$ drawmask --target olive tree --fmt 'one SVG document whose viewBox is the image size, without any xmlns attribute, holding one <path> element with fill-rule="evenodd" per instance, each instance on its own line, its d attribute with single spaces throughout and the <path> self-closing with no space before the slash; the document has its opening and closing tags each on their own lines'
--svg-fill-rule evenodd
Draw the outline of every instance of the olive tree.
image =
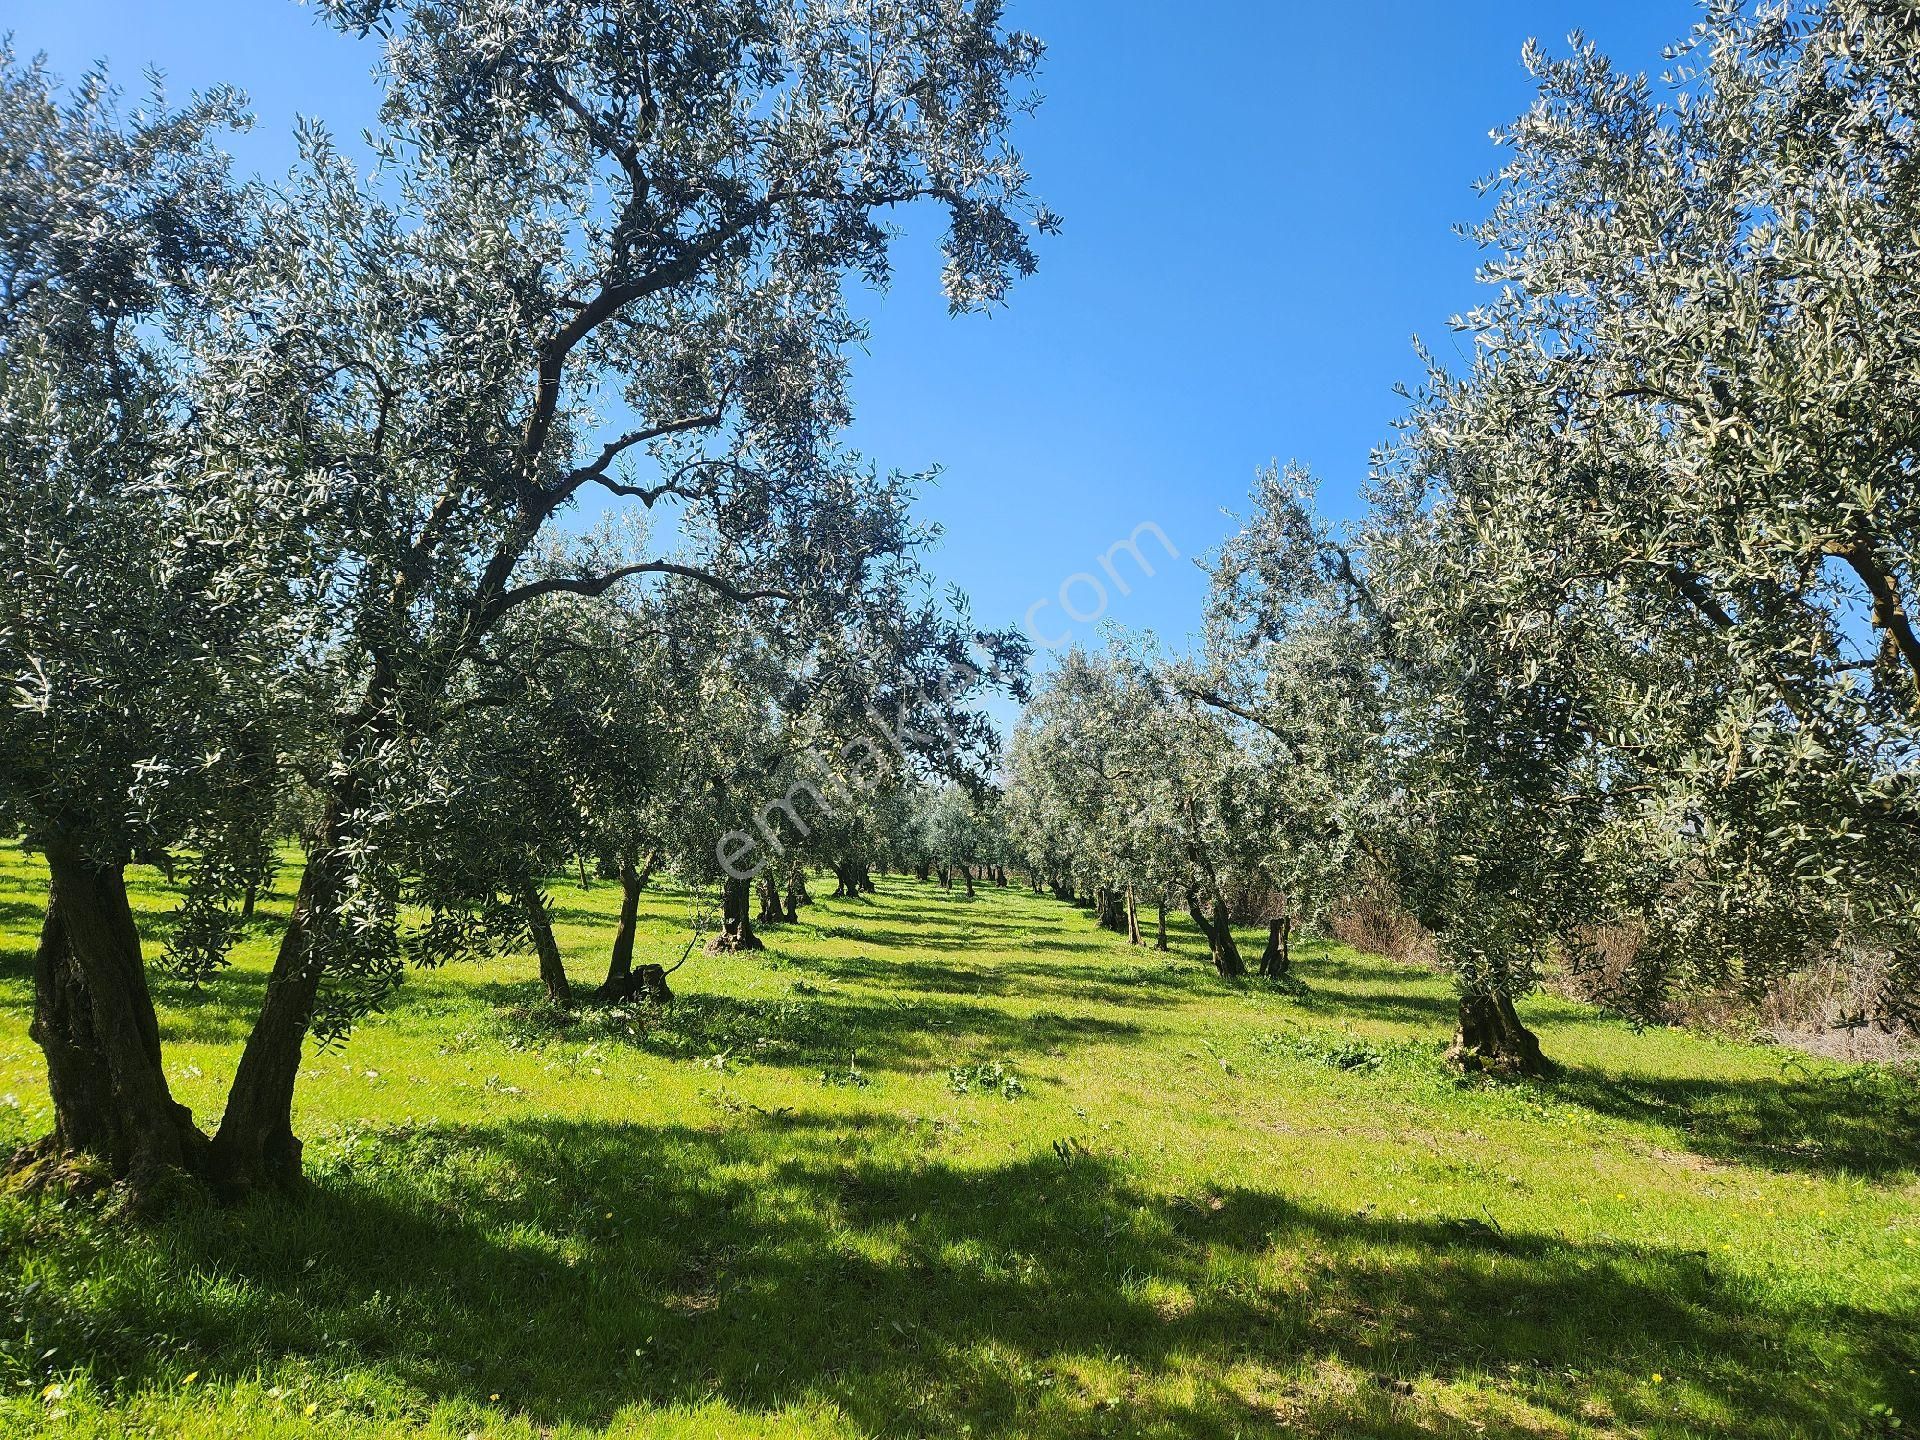
<svg viewBox="0 0 1920 1440">
<path fill-rule="evenodd" d="M 1881 1018 L 1911 1018 L 1920 929 L 1920 643 L 1916 642 L 1915 386 L 1920 298 L 1909 263 L 1920 228 L 1912 118 L 1920 104 L 1920 22 L 1909 7 L 1836 0 L 1828 4 L 1713 8 L 1660 83 L 1621 74 L 1584 41 L 1563 59 L 1529 50 L 1541 98 L 1503 137 L 1513 156 L 1493 180 L 1494 209 L 1479 230 L 1497 297 L 1459 322 L 1476 340 L 1471 368 L 1457 378 L 1435 370 L 1384 470 L 1379 575 L 1394 576 L 1409 631 L 1451 636 L 1460 708 L 1478 707 L 1476 755 L 1497 758 L 1512 781 L 1496 832 L 1524 809 L 1532 913 L 1615 920 L 1638 936 L 1636 959 L 1611 981 L 1619 1004 L 1652 1019 L 1675 988 L 1737 986 L 1753 993 L 1840 942 L 1891 956 Z"/>
<path fill-rule="evenodd" d="M 1138 897 L 1150 893 L 1159 907 L 1179 899 L 1207 941 L 1213 965 L 1223 977 L 1242 977 L 1247 969 L 1232 930 L 1232 894 L 1261 879 L 1257 849 L 1264 798 L 1234 731 L 1215 709 L 1167 685 L 1152 654 L 1117 648 L 1099 655 L 1070 651 L 1021 719 L 1010 766 L 1007 813 L 1021 847 L 1039 863 L 1061 867 L 1051 876 L 1056 893 L 1089 890 L 1099 923 L 1139 942 Z"/>
<path fill-rule="evenodd" d="M 886 282 L 889 210 L 921 200 L 946 211 L 944 285 L 955 311 L 993 306 L 1034 263 L 1030 237 L 1053 219 L 1032 201 L 1010 134 L 1041 47 L 1002 26 L 998 4 L 890 1 L 857 7 L 778 0 L 713 0 L 668 8 L 640 0 L 322 0 L 327 19 L 383 41 L 385 89 L 377 175 L 362 179 L 317 125 L 303 132 L 303 166 L 249 228 L 213 218 L 217 167 L 201 134 L 224 115 L 225 100 L 154 131 L 155 147 L 122 145 L 96 105 L 72 123 L 28 102 L 20 146 L 72 149 L 46 193 L 12 201 L 8 355 L 9 426 L 47 414 L 35 392 L 77 383 L 90 366 L 115 383 L 156 368 L 127 364 L 182 286 L 145 286 L 201 264 L 191 236 L 254 242 L 192 343 L 195 452 L 286 486 L 254 512 L 299 533 L 332 567 L 311 596 L 310 638 L 265 648 L 332 704 L 304 743 L 319 810 L 294 908 L 208 1158 L 215 1181 L 234 1192 L 299 1176 L 291 1097 L 307 1038 L 336 1039 L 399 978 L 406 815 L 423 797 L 418 770 L 490 634 L 521 608 L 558 594 L 595 598 L 632 576 L 683 576 L 738 604 L 832 596 L 858 584 L 877 514 L 897 498 L 841 454 L 847 351 L 861 336 L 841 290 L 848 277 Z M 607 569 L 543 570 L 533 561 L 553 523 L 587 493 L 670 516 L 672 543 Z M 99 613 L 94 635 L 160 641 L 146 672 L 91 689 L 106 713 L 219 646 L 220 617 L 119 618 Z M 134 285 L 128 300 L 37 282 L 41 269 L 85 262 L 87 234 L 110 237 L 101 283 Z M 123 527 L 181 562 L 191 506 L 168 505 Z M 124 962 L 95 987 L 147 1037 L 137 973 Z M 122 813 L 111 763 L 75 756 L 106 813 Z M 201 578 L 155 592 L 195 606 L 231 599 L 232 588 Z M 167 710 L 216 729 L 220 707 L 184 693 Z M 36 208 L 54 220 L 57 244 L 34 246 Z M 153 1129 L 144 1111 L 107 1122 L 128 1135 Z M 126 412 L 166 433 L 144 392 Z M 31 692 L 44 678 L 28 663 L 9 670 Z M 8 185 L 38 183 L 31 165 L 8 167 Z M 8 637 L 30 632 L 32 615 L 7 614 Z M 135 745 L 168 761 L 181 746 Z M 168 147 L 179 160 L 133 169 Z M 245 767 L 208 765 L 226 783 Z"/>
<path fill-rule="evenodd" d="M 34 1033 L 46 1056 L 55 1117 L 50 1149 L 88 1154 L 140 1188 L 166 1168 L 202 1170 L 207 1144 L 169 1092 L 140 944 L 122 875 L 130 860 L 171 864 L 182 846 L 189 854 L 189 905 L 176 930 L 173 959 L 192 970 L 232 938 L 225 900 L 259 873 L 283 755 L 303 703 L 283 660 L 301 644 L 296 596 L 308 574 L 300 522 L 305 495 L 279 473 L 246 468 L 210 434 L 193 400 L 192 339 L 255 237 L 251 198 L 231 181 L 220 133 L 246 122 L 233 94 L 217 90 L 175 110 L 157 92 L 148 108 L 124 114 L 104 73 L 90 73 L 66 96 L 41 62 L 24 64 L 0 45 L 0 502 L 0 808 L 45 856 L 52 875 L 36 965 Z"/>
<path fill-rule="evenodd" d="M 1246 815 L 1255 828 L 1242 839 L 1253 851 L 1254 866 L 1276 891 L 1262 971 L 1285 973 L 1294 918 L 1325 924 L 1350 896 L 1395 800 L 1395 785 L 1381 783 L 1389 757 L 1383 752 L 1386 688 L 1379 606 L 1364 584 L 1362 563 L 1314 510 L 1314 482 L 1303 469 L 1264 470 L 1255 486 L 1253 511 L 1211 564 L 1204 644 L 1192 658 L 1166 670 L 1166 685 L 1224 717 L 1245 763 Z"/>
</svg>

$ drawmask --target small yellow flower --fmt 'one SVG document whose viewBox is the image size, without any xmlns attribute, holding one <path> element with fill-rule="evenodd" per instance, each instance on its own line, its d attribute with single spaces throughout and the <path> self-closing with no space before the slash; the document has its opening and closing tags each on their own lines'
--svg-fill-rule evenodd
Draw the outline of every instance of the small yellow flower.
<svg viewBox="0 0 1920 1440">
<path fill-rule="evenodd" d="M 501 1397 L 498 1392 L 490 1394 L 489 1399 L 492 1402 L 498 1402 Z"/>
<path fill-rule="evenodd" d="M 319 1407 L 318 1402 L 310 1402 L 304 1408 L 303 1413 L 308 1417 L 314 1416 L 317 1412 Z"/>
<path fill-rule="evenodd" d="M 196 1370 L 187 1373 L 182 1379 L 181 1384 L 184 1386 L 190 1386 L 195 1383 L 199 1375 L 200 1371 Z"/>
<path fill-rule="evenodd" d="M 1665 1377 L 1659 1372 L 1653 1372 L 1651 1378 L 1653 1383 L 1657 1385 L 1663 1383 Z"/>
</svg>

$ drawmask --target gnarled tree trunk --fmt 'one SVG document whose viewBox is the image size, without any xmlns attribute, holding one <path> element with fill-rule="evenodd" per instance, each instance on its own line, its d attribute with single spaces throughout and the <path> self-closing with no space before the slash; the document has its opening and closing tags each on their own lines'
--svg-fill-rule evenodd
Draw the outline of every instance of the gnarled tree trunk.
<svg viewBox="0 0 1920 1440">
<path fill-rule="evenodd" d="M 1156 951 L 1167 952 L 1170 948 L 1168 939 L 1167 922 L 1168 907 L 1164 897 L 1156 903 L 1157 927 L 1157 934 L 1155 946 Z"/>
<path fill-rule="evenodd" d="M 758 881 L 760 907 L 757 922 L 762 925 L 773 925 L 784 923 L 786 917 L 778 885 L 770 871 L 763 871 Z"/>
<path fill-rule="evenodd" d="M 1259 973 L 1265 978 L 1281 978 L 1289 972 L 1291 960 L 1290 954 L 1291 914 L 1283 914 L 1269 919 L 1269 930 L 1267 943 L 1259 964 Z"/>
<path fill-rule="evenodd" d="M 1133 886 L 1129 884 L 1126 891 L 1125 901 L 1126 913 L 1126 928 L 1130 945 L 1137 946 L 1142 942 L 1135 894 Z"/>
<path fill-rule="evenodd" d="M 723 882 L 721 928 L 708 944 L 708 953 L 723 953 L 764 949 L 764 944 L 753 930 L 750 912 L 752 897 L 751 881 L 729 877 Z"/>
<path fill-rule="evenodd" d="M 650 963 L 636 967 L 629 981 L 627 998 L 638 997 L 653 1005 L 665 1006 L 672 1002 L 673 996 L 668 984 L 666 970 L 662 965 Z"/>
<path fill-rule="evenodd" d="M 1516 1076 L 1541 1076 L 1551 1072 L 1552 1067 L 1542 1054 L 1538 1037 L 1519 1020 L 1512 998 L 1502 993 L 1472 992 L 1462 993 L 1459 1004 L 1459 1026 L 1446 1058 L 1463 1069 Z"/>
<path fill-rule="evenodd" d="M 651 851 L 637 867 L 632 851 L 623 851 L 619 857 L 619 876 L 622 886 L 622 900 L 606 978 L 598 992 L 599 998 L 610 1000 L 626 998 L 631 992 L 632 965 L 637 929 L 637 911 L 639 898 L 649 879 L 657 857 Z"/>
<path fill-rule="evenodd" d="M 202 1176 L 207 1170 L 209 1141 L 194 1125 L 190 1111 L 172 1098 L 164 1071 L 156 1016 L 144 972 L 139 938 L 126 893 L 122 865 L 95 863 L 55 845 L 47 853 L 50 877 L 46 912 L 35 960 L 35 1010 L 30 1032 L 45 1054 L 54 1113 L 54 1133 L 22 1159 L 61 1152 L 94 1157 L 137 1192 L 170 1169 Z"/>
<path fill-rule="evenodd" d="M 1247 972 L 1232 932 L 1228 907 L 1223 896 L 1215 895 L 1211 921 L 1203 910 L 1197 897 L 1190 894 L 1187 901 L 1190 916 L 1208 941 L 1211 960 L 1217 972 L 1224 978 L 1242 978 Z"/>
<path fill-rule="evenodd" d="M 264 1188 L 291 1188 L 301 1180 L 301 1145 L 291 1128 L 292 1097 L 306 1035 L 313 1013 L 323 966 L 313 952 L 316 932 L 334 906 L 339 889 L 335 854 L 342 835 L 336 818 L 328 818 L 303 873 L 292 912 L 265 989 L 262 1004 L 239 1061 L 222 1121 L 213 1139 L 210 1168 L 216 1184 L 231 1194 Z"/>
</svg>

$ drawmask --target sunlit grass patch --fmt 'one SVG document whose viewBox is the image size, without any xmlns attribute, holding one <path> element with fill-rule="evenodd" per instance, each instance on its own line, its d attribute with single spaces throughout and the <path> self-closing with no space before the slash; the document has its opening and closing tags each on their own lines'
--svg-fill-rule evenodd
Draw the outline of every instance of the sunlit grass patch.
<svg viewBox="0 0 1920 1440">
<path fill-rule="evenodd" d="M 1530 1011 L 1563 1073 L 1534 1086 L 1462 1081 L 1438 1062 L 1450 1018 L 1444 981 L 1318 942 L 1301 947 L 1298 987 L 1222 986 L 1183 926 L 1172 958 L 1135 952 L 1075 910 L 1010 888 L 965 904 L 914 881 L 885 879 L 875 898 L 817 903 L 755 956 L 696 957 L 674 977 L 675 1006 L 548 1009 L 526 956 L 412 976 L 393 1007 L 340 1050 L 308 1055 L 297 1104 L 313 1184 L 301 1200 L 187 1209 L 139 1230 L 92 1206 L 0 1200 L 0 1434 L 725 1436 L 1474 1435 L 1858 1436 L 1918 1413 L 1920 1229 L 1909 1079 L 1668 1031 L 1642 1033 L 1556 1000 Z M 170 1075 L 204 1122 L 215 1118 L 274 938 L 268 918 L 203 995 L 159 982 Z M 0 849 L 0 1078 L 0 1144 L 27 1139 L 47 1121 L 40 1059 L 26 1033 L 37 870 Z M 617 887 L 561 880 L 562 943 L 579 982 L 603 969 Z M 643 906 L 642 952 L 677 956 L 684 905 L 662 892 Z M 143 872 L 135 901 L 151 914 L 169 897 Z"/>
</svg>

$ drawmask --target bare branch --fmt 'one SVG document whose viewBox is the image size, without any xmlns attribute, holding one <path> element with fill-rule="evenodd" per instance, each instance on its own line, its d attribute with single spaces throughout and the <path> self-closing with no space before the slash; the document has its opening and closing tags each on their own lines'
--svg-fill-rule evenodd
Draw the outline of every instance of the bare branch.
<svg viewBox="0 0 1920 1440">
<path fill-rule="evenodd" d="M 605 479 L 608 469 L 618 457 L 637 446 L 671 435 L 702 429 L 716 428 L 723 422 L 724 416 L 717 412 L 691 416 L 628 432 L 606 443 L 596 460 L 567 473 L 555 492 L 564 498 L 589 480 L 604 484 L 616 493 L 642 495 L 647 492 L 631 487 L 623 487 Z M 670 484 L 659 489 L 661 494 L 671 488 Z"/>
<path fill-rule="evenodd" d="M 623 580 L 647 574 L 671 574 L 694 580 L 740 604 L 762 600 L 791 600 L 790 592 L 773 588 L 749 589 L 711 572 L 670 561 L 657 560 L 630 564 L 595 576 L 577 577 L 548 577 L 519 586 L 505 592 L 481 614 L 477 630 L 483 634 L 510 610 L 543 596 L 562 593 L 594 597 L 601 595 Z"/>
</svg>

